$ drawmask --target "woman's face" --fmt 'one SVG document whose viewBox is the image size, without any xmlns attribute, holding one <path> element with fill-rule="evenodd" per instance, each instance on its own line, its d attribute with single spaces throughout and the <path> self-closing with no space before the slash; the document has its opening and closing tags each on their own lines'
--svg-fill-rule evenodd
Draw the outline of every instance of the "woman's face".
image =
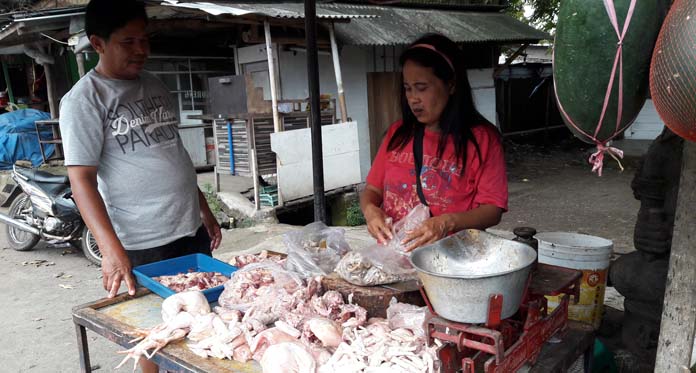
<svg viewBox="0 0 696 373">
<path fill-rule="evenodd" d="M 403 69 L 403 81 L 406 98 L 409 106 L 414 115 L 418 121 L 433 129 L 439 128 L 440 118 L 448 102 L 450 96 L 454 91 L 452 84 L 439 79 L 434 73 L 432 68 L 424 67 L 408 59 L 404 64 Z"/>
</svg>

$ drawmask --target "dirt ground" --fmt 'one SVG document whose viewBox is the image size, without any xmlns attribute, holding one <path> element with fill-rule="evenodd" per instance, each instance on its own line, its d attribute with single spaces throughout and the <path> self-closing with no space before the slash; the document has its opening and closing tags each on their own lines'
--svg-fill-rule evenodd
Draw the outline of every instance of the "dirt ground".
<svg viewBox="0 0 696 373">
<path fill-rule="evenodd" d="M 636 166 L 636 158 L 624 161 L 625 171 L 620 173 L 613 160 L 608 159 L 602 178 L 591 173 L 586 161 L 589 149 L 576 142 L 561 139 L 552 146 L 544 148 L 510 143 L 506 144 L 510 187 L 510 210 L 497 228 L 507 230 L 520 226 L 531 226 L 540 231 L 571 231 L 600 236 L 614 241 L 616 253 L 625 253 L 632 250 L 632 234 L 639 203 L 633 198 L 630 185 Z M 3 327 L 0 337 L 0 359 L 3 363 L 1 372 L 75 372 L 79 370 L 78 354 L 75 331 L 71 317 L 71 309 L 77 305 L 97 300 L 106 294 L 101 288 L 101 276 L 98 268 L 89 264 L 82 254 L 68 247 L 51 247 L 44 244 L 29 252 L 17 252 L 6 248 L 5 230 L 3 226 L 0 232 L 0 262 L 6 273 L 0 284 L 0 293 L 4 298 L 0 305 Z M 225 258 L 232 252 L 257 247 L 277 248 L 281 243 L 279 235 L 291 227 L 280 225 L 224 231 L 223 248 L 214 255 Z M 93 333 L 88 332 L 92 366 L 100 371 L 112 371 L 119 361 L 118 346 Z M 354 242 L 360 243 L 365 239 L 364 228 L 359 227 L 348 230 Z M 125 366 L 121 371 L 129 371 Z"/>
</svg>

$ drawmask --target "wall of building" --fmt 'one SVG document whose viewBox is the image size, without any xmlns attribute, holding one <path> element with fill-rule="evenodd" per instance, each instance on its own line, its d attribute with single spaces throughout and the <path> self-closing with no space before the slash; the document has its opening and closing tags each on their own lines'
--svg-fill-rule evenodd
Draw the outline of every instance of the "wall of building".
<svg viewBox="0 0 696 373">
<path fill-rule="evenodd" d="M 367 105 L 367 75 L 366 67 L 367 59 L 364 48 L 352 46 L 346 46 L 340 49 L 340 60 L 349 119 L 357 122 L 360 147 L 360 168 L 363 179 L 367 175 L 370 165 L 370 146 Z M 281 50 L 279 54 L 280 82 L 282 99 L 305 99 L 309 96 L 308 91 L 306 52 L 299 50 Z M 330 94 L 333 98 L 337 98 L 337 91 L 335 75 L 332 59 L 329 54 L 323 53 L 319 56 L 320 93 L 325 94 Z M 340 120 L 340 112 L 337 112 L 337 119 Z"/>
</svg>

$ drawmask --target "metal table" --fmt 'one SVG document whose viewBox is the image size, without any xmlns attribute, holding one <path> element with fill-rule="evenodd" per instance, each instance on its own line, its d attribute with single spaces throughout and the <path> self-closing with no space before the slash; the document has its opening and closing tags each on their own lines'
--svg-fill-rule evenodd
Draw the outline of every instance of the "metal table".
<svg viewBox="0 0 696 373">
<path fill-rule="evenodd" d="M 91 372 L 88 346 L 87 329 L 92 331 L 125 348 L 131 348 L 136 343 L 128 343 L 133 338 L 126 334 L 136 328 L 146 328 L 154 326 L 162 322 L 160 313 L 162 298 L 144 288 L 138 288 L 134 297 L 124 293 L 110 299 L 103 299 L 73 308 L 73 319 L 77 333 L 81 372 Z M 591 327 L 571 321 L 568 328 L 560 343 L 553 344 L 547 343 L 543 348 L 535 365 L 531 368 L 530 373 L 543 372 L 565 372 L 584 353 L 587 373 L 591 362 L 594 333 Z M 254 361 L 244 363 L 213 358 L 202 358 L 192 353 L 183 340 L 168 345 L 151 359 L 162 368 L 172 372 L 215 373 L 219 372 L 262 373 L 260 365 Z"/>
<path fill-rule="evenodd" d="M 72 312 L 77 334 L 80 359 L 81 372 L 91 372 L 87 335 L 86 330 L 88 329 L 125 348 L 130 348 L 137 343 L 128 343 L 133 337 L 125 334 L 137 328 L 149 328 L 161 323 L 161 306 L 163 299 L 157 295 L 144 288 L 138 288 L 134 296 L 129 296 L 126 292 L 111 299 L 103 299 L 90 303 L 75 307 Z M 252 360 L 247 363 L 211 358 L 202 358 L 189 351 L 184 339 L 175 343 L 171 343 L 157 353 L 151 360 L 157 364 L 163 369 L 173 372 L 215 373 L 219 372 L 262 373 L 262 369 L 258 363 Z M 122 368 L 127 371 L 128 367 Z"/>
</svg>

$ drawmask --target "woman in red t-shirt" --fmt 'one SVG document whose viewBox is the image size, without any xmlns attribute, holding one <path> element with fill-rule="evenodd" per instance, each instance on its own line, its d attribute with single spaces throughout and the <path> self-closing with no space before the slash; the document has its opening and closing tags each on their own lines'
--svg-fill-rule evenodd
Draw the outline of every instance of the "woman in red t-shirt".
<svg viewBox="0 0 696 373">
<path fill-rule="evenodd" d="M 503 212 L 507 210 L 507 182 L 503 152 L 499 131 L 475 109 L 462 52 L 456 44 L 442 35 L 430 34 L 419 39 L 403 52 L 400 58 L 403 82 L 401 98 L 402 119 L 391 125 L 380 147 L 367 178 L 367 185 L 361 196 L 361 206 L 371 235 L 383 243 L 392 238 L 388 217 L 395 223 L 401 219 L 424 198 L 433 216 L 408 234 L 404 242 L 408 250 L 436 241 L 454 232 L 468 228 L 483 229 L 498 224 Z M 420 153 L 422 166 L 420 174 L 422 194 L 417 190 L 416 179 L 415 155 Z"/>
</svg>

